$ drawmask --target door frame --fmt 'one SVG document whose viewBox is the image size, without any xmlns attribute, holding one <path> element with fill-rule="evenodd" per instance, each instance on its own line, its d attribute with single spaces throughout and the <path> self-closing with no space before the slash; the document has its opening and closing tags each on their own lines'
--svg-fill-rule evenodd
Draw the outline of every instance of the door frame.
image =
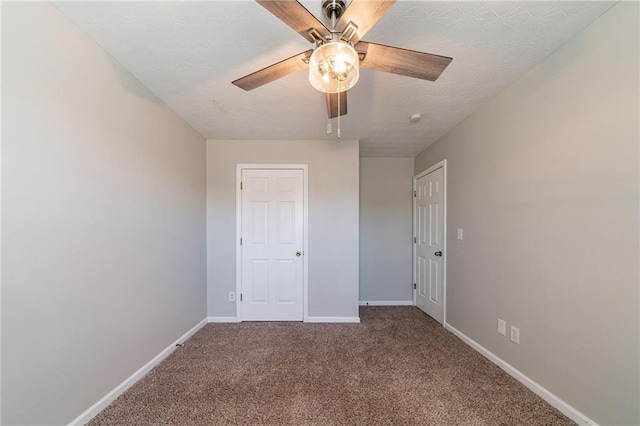
<svg viewBox="0 0 640 426">
<path fill-rule="evenodd" d="M 236 322 L 242 322 L 242 311 L 240 294 L 242 290 L 242 256 L 240 240 L 242 229 L 242 195 L 241 190 L 242 174 L 242 170 L 302 170 L 303 174 L 303 259 L 303 282 L 302 286 L 303 296 L 303 322 L 308 322 L 308 164 L 267 164 L 237 164 L 236 167 Z"/>
<path fill-rule="evenodd" d="M 443 250 L 444 253 L 443 260 L 443 317 L 442 326 L 446 328 L 447 320 L 446 314 L 447 310 L 447 254 L 447 160 L 445 159 L 417 174 L 413 178 L 413 189 L 414 193 L 413 202 L 413 237 L 417 238 L 417 225 L 416 202 L 417 180 L 440 168 L 443 169 Z M 413 277 L 414 287 L 417 282 L 417 275 L 416 270 L 417 266 L 416 251 L 416 244 L 412 244 L 412 259 Z M 413 303 L 416 307 L 416 293 L 417 289 L 413 288 Z"/>
</svg>

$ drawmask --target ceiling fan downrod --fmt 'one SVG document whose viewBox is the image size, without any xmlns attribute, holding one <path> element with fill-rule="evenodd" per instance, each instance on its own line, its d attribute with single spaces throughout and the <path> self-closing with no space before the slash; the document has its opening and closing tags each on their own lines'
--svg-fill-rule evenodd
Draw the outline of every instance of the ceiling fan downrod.
<svg viewBox="0 0 640 426">
<path fill-rule="evenodd" d="M 324 15 L 331 20 L 332 31 L 335 31 L 335 26 L 337 21 L 342 15 L 345 9 L 345 2 L 342 0 L 325 0 L 322 7 Z"/>
</svg>

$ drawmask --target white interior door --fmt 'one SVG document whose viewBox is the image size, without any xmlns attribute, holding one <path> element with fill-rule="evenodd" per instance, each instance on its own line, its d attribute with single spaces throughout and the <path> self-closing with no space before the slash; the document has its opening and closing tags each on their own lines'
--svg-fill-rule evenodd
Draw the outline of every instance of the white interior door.
<svg viewBox="0 0 640 426">
<path fill-rule="evenodd" d="M 415 245 L 414 263 L 416 283 L 415 296 L 417 306 L 430 316 L 439 322 L 443 323 L 444 305 L 444 176 L 443 168 L 440 167 L 416 180 L 416 192 L 414 218 Z"/>
<path fill-rule="evenodd" d="M 241 309 L 243 321 L 303 321 L 303 316 L 303 187 L 303 170 L 259 169 L 242 169 L 241 234 Z"/>
</svg>

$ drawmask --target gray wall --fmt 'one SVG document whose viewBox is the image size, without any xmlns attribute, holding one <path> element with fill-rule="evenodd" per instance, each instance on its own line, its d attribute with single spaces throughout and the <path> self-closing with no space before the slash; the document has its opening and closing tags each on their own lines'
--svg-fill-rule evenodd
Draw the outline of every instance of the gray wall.
<svg viewBox="0 0 640 426">
<path fill-rule="evenodd" d="M 624 2 L 615 6 L 593 24 L 416 158 L 416 173 L 445 158 L 448 162 L 448 267 L 447 322 L 600 424 L 640 424 L 639 403 L 639 171 L 639 3 Z M 517 345 L 495 332 L 498 316 L 521 329 L 521 345 Z M 464 241 L 455 239 L 456 227 L 464 228 Z"/>
<path fill-rule="evenodd" d="M 414 158 L 361 158 L 360 163 L 360 301 L 377 302 L 413 301 L 412 278 L 412 184 L 414 168 Z"/>
<path fill-rule="evenodd" d="M 2 424 L 67 424 L 206 317 L 206 229 L 206 172 L 204 139 L 157 99 L 49 3 L 2 3 L 2 178 Z"/>
<path fill-rule="evenodd" d="M 236 165 L 242 163 L 285 163 L 308 164 L 309 182 L 309 245 L 308 255 L 309 316 L 326 317 L 358 317 L 358 242 L 359 154 L 358 141 L 218 141 L 210 140 L 207 144 L 207 255 L 208 308 L 209 316 L 235 316 L 235 302 L 228 302 L 228 293 L 236 290 Z"/>
</svg>

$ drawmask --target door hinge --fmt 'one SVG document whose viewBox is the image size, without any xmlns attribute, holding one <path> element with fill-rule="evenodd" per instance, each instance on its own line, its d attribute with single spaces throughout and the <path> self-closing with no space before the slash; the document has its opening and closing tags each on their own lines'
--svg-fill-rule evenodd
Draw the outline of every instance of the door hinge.
<svg viewBox="0 0 640 426">
<path fill-rule="evenodd" d="M 242 301 L 243 300 L 242 295 L 242 293 L 240 293 L 240 301 Z"/>
<path fill-rule="evenodd" d="M 414 190 L 413 193 L 414 198 L 418 197 L 417 196 L 417 191 Z"/>
<path fill-rule="evenodd" d="M 244 183 L 240 182 L 240 190 L 243 190 L 243 184 Z"/>
<path fill-rule="evenodd" d="M 417 289 L 417 287 L 416 283 L 413 283 L 413 288 L 416 289 Z"/>
<path fill-rule="evenodd" d="M 416 237 L 413 237 L 413 243 L 416 244 L 417 242 L 417 241 Z"/>
<path fill-rule="evenodd" d="M 240 238 L 240 244 L 242 247 L 243 240 L 244 239 Z"/>
</svg>

